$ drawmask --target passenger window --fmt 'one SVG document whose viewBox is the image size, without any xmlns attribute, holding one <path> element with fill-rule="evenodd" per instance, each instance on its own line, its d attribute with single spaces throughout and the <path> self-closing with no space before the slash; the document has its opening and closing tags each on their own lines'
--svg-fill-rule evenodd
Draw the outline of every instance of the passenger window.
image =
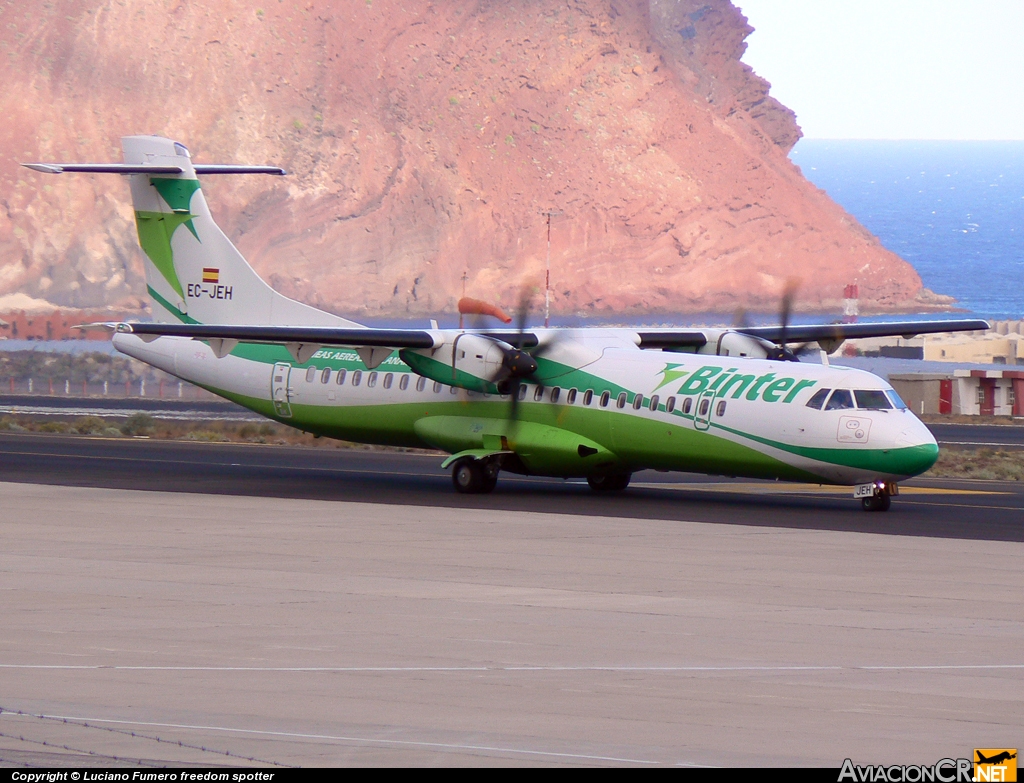
<svg viewBox="0 0 1024 783">
<path fill-rule="evenodd" d="M 450 394 L 454 395 L 458 392 L 458 387 L 452 386 L 449 387 Z"/>
<path fill-rule="evenodd" d="M 722 400 L 718 402 L 716 411 L 717 417 L 723 417 L 726 410 L 726 400 Z"/>
<path fill-rule="evenodd" d="M 701 401 L 699 408 L 698 416 L 706 416 L 710 407 L 710 401 L 706 398 Z"/>
<path fill-rule="evenodd" d="M 617 408 L 621 409 L 625 407 L 627 400 L 627 396 L 626 392 L 622 392 L 618 395 L 617 402 Z"/>
<path fill-rule="evenodd" d="M 906 410 L 908 406 L 906 404 L 900 397 L 895 390 L 890 389 L 886 391 L 886 393 L 896 408 L 902 410 Z"/>
<path fill-rule="evenodd" d="M 521 401 L 525 399 L 527 392 L 527 384 L 521 384 L 518 393 L 518 399 Z"/>
<path fill-rule="evenodd" d="M 571 388 L 567 394 L 567 404 L 571 405 L 575 403 L 576 399 L 578 393 L 576 388 Z"/>
<path fill-rule="evenodd" d="M 340 386 L 344 384 L 345 379 L 347 373 L 345 369 L 341 369 L 337 372 L 336 379 L 336 384 Z"/>
<path fill-rule="evenodd" d="M 840 389 L 833 392 L 826 405 L 825 410 L 841 410 L 852 409 L 854 406 L 851 391 Z"/>
<path fill-rule="evenodd" d="M 392 385 L 393 381 L 393 373 L 387 373 L 383 380 L 383 388 L 390 389 Z"/>
<path fill-rule="evenodd" d="M 357 371 L 352 372 L 352 385 L 357 388 L 360 385 L 362 376 L 362 371 Z"/>
<path fill-rule="evenodd" d="M 653 395 L 650 399 L 649 407 L 652 412 L 657 412 L 659 405 L 659 395 Z"/>
<path fill-rule="evenodd" d="M 601 395 L 600 400 L 600 407 L 607 407 L 610 399 L 610 394 L 608 391 L 604 391 Z"/>
<path fill-rule="evenodd" d="M 635 394 L 633 402 L 633 410 L 640 410 L 643 406 L 644 399 L 642 394 Z"/>
<path fill-rule="evenodd" d="M 823 403 L 831 390 L 832 389 L 824 388 L 818 390 L 810 399 L 807 403 L 806 406 L 813 409 L 820 410 Z"/>
<path fill-rule="evenodd" d="M 325 384 L 329 383 L 332 372 L 330 368 L 325 368 L 321 374 L 321 383 Z"/>
<path fill-rule="evenodd" d="M 538 385 L 535 390 L 534 397 L 534 401 L 541 401 L 543 397 L 544 390 L 543 386 Z"/>
<path fill-rule="evenodd" d="M 442 384 L 439 382 L 435 381 L 433 385 L 433 390 L 435 394 L 440 393 L 442 388 Z"/>
<path fill-rule="evenodd" d="M 426 382 L 426 377 L 420 376 L 417 380 L 416 387 L 416 391 L 420 392 L 424 391 Z"/>
<path fill-rule="evenodd" d="M 676 399 L 674 396 L 670 396 L 666 402 L 666 408 L 667 412 L 672 413 L 675 409 L 676 403 Z"/>
<path fill-rule="evenodd" d="M 554 387 L 551 391 L 550 398 L 551 403 L 557 403 L 559 400 L 561 391 L 559 387 Z"/>
<path fill-rule="evenodd" d="M 367 384 L 369 388 L 375 387 L 377 380 L 378 372 L 370 372 L 367 378 Z"/>
<path fill-rule="evenodd" d="M 306 375 L 306 382 L 311 383 L 314 379 L 317 371 L 317 367 L 312 366 L 307 368 Z"/>
<path fill-rule="evenodd" d="M 855 390 L 854 395 L 858 408 L 873 410 L 885 410 L 892 409 L 892 406 L 885 394 L 883 390 Z"/>
<path fill-rule="evenodd" d="M 403 374 L 399 382 L 399 389 L 403 391 L 407 389 L 409 384 L 409 374 Z"/>
<path fill-rule="evenodd" d="M 681 410 L 683 414 L 687 415 L 690 413 L 692 406 L 692 398 L 688 397 L 684 399 Z"/>
<path fill-rule="evenodd" d="M 589 389 L 584 392 L 583 399 L 583 404 L 588 407 L 591 403 L 593 398 L 593 391 Z"/>
</svg>

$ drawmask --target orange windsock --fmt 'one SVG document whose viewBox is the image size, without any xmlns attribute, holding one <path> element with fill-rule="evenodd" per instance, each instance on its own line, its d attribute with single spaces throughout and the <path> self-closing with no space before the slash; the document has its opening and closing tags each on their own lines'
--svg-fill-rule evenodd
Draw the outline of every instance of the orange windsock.
<svg viewBox="0 0 1024 783">
<path fill-rule="evenodd" d="M 512 318 L 498 307 L 486 302 L 471 298 L 465 297 L 458 300 L 458 312 L 463 315 L 469 314 L 486 315 L 494 317 L 506 324 L 511 323 Z"/>
</svg>

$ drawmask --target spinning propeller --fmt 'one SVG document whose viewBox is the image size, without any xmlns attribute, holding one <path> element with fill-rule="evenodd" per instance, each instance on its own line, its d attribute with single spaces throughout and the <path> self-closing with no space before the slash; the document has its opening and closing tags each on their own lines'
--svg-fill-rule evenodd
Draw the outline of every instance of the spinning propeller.
<svg viewBox="0 0 1024 783">
<path fill-rule="evenodd" d="M 521 390 L 526 382 L 543 385 L 543 380 L 535 376 L 538 369 L 537 359 L 542 357 L 554 347 L 557 341 L 549 341 L 535 348 L 530 352 L 524 349 L 527 320 L 532 300 L 537 289 L 531 286 L 525 286 L 521 294 L 519 307 L 516 316 L 516 328 L 515 335 L 509 342 L 511 349 L 505 348 L 502 364 L 498 371 L 490 380 L 498 387 L 499 393 L 510 395 L 509 419 L 514 422 L 518 420 Z"/>
<path fill-rule="evenodd" d="M 774 347 L 767 349 L 766 358 L 770 360 L 800 362 L 799 355 L 809 347 L 813 341 L 803 343 L 793 349 L 789 349 L 787 334 L 796 292 L 801 284 L 797 278 L 790 278 L 786 284 L 781 301 L 780 323 L 781 329 L 781 336 Z"/>
</svg>

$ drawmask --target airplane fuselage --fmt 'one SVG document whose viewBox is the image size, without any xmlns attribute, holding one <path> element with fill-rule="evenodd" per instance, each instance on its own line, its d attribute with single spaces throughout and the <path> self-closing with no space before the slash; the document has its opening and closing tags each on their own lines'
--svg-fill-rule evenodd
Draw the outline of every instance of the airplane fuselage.
<svg viewBox="0 0 1024 783">
<path fill-rule="evenodd" d="M 147 342 L 133 335 L 117 334 L 113 342 L 119 350 L 288 425 L 323 436 L 382 445 L 437 448 L 450 452 L 515 452 L 516 460 L 511 469 L 538 475 L 587 476 L 597 471 L 629 473 L 643 468 L 853 485 L 877 481 L 898 481 L 923 472 L 934 463 L 939 449 L 927 428 L 891 394 L 891 387 L 876 375 L 848 368 L 806 363 L 642 350 L 634 347 L 605 347 L 582 367 L 541 359 L 543 383 L 523 385 L 516 420 L 511 420 L 509 397 L 468 391 L 416 375 L 395 353 L 371 371 L 352 349 L 324 348 L 300 365 L 283 346 L 243 344 L 220 360 L 205 342 L 166 336 Z"/>
</svg>

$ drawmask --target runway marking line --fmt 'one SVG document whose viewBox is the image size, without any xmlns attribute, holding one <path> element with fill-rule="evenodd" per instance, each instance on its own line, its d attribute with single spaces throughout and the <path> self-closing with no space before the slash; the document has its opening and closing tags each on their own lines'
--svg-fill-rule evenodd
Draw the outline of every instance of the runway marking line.
<svg viewBox="0 0 1024 783">
<path fill-rule="evenodd" d="M 123 457 L 99 455 L 86 455 L 63 453 L 53 453 L 30 451 L 21 452 L 17 451 L 3 451 L 0 455 L 49 457 L 105 461 L 103 460 L 137 463 L 146 463 L 180 465 L 196 465 L 194 460 Z M 372 473 L 376 475 L 407 476 L 418 476 L 423 474 L 410 472 L 388 471 L 371 471 L 367 469 L 358 469 L 323 467 L 286 466 L 249 463 L 246 467 L 255 468 L 278 469 L 285 471 L 299 471 L 341 473 Z M 212 467 L 229 467 L 240 466 L 240 463 L 207 462 L 202 464 Z"/>
<path fill-rule="evenodd" d="M 982 442 L 960 441 L 938 441 L 939 445 L 946 446 L 974 446 L 999 447 L 1014 450 L 1018 450 L 1024 446 L 1024 444 L 1013 442 Z"/>
<path fill-rule="evenodd" d="M 1024 670 L 1024 663 L 1010 664 L 946 664 L 924 665 L 872 665 L 850 666 L 839 665 L 747 666 L 631 666 L 617 665 L 561 666 L 526 665 L 512 666 L 393 666 L 349 667 L 235 667 L 213 666 L 146 666 L 87 664 L 0 664 L 1 669 L 164 671 L 300 673 L 431 673 L 528 672 L 648 672 L 652 673 L 697 672 L 808 672 L 831 671 L 909 671 Z"/>
<path fill-rule="evenodd" d="M 630 485 L 636 487 L 663 489 L 690 490 L 744 494 L 832 494 L 852 495 L 851 487 L 839 485 L 824 485 L 797 483 L 739 483 L 717 482 L 684 483 L 664 482 L 641 482 Z M 899 495 L 1009 495 L 1014 493 L 1004 491 L 922 487 L 912 486 L 907 487 L 901 486 Z"/>
<path fill-rule="evenodd" d="M 664 763 L 654 760 L 537 750 L 494 746 L 363 737 L 276 731 L 215 726 L 138 721 L 55 715 L 35 715 L 27 713 L 23 716 L 4 710 L 1 717 L 43 718 L 66 721 L 166 728 L 256 735 L 270 737 L 322 740 L 373 745 L 385 745 L 430 748 L 442 750 L 486 752 L 610 762 L 652 765 Z M 675 762 L 688 766 L 701 766 L 684 762 Z"/>
<path fill-rule="evenodd" d="M 1002 506 L 971 504 L 965 504 L 945 503 L 940 503 L 944 507 L 955 508 L 984 509 L 1004 511 L 1015 511 L 1017 512 L 1024 511 L 1024 508 L 1012 506 Z M 908 500 L 901 503 L 909 505 L 932 506 L 940 505 L 939 501 L 933 502 Z"/>
</svg>

